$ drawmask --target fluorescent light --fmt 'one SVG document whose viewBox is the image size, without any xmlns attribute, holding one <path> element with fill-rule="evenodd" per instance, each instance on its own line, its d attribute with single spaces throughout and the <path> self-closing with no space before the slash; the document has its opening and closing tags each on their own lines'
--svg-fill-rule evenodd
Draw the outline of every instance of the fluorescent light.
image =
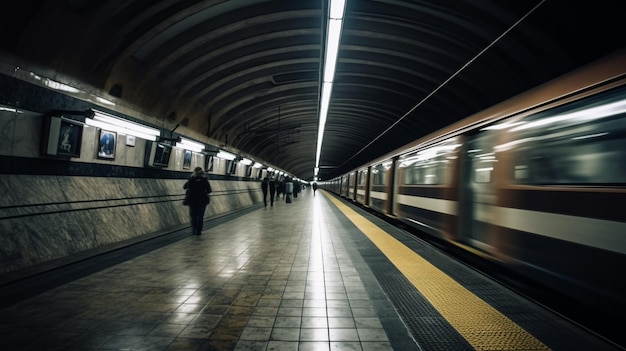
<svg viewBox="0 0 626 351">
<path fill-rule="evenodd" d="M 223 150 L 219 150 L 216 156 L 219 158 L 225 159 L 228 160 L 234 160 L 236 157 L 237 156 L 233 154 L 225 151 Z"/>
<path fill-rule="evenodd" d="M 322 143 L 330 100 L 336 67 L 343 23 L 343 17 L 345 12 L 346 0 L 330 0 L 329 11 L 328 25 L 326 34 L 325 57 L 322 86 L 322 92 L 320 102 L 317 147 L 314 174 L 318 175 Z"/>
<path fill-rule="evenodd" d="M 74 93 L 77 93 L 81 91 L 78 89 L 62 83 L 55 81 L 54 81 L 47 78 L 45 79 L 44 80 L 44 85 L 52 89 Z"/>
<path fill-rule="evenodd" d="M 253 163 L 253 161 L 247 158 L 243 158 L 241 162 L 241 163 L 245 165 L 249 165 Z"/>
<path fill-rule="evenodd" d="M 133 122 L 96 110 L 92 110 L 94 114 L 91 118 L 86 118 L 85 124 L 107 130 L 109 130 L 142 138 L 148 140 L 156 141 L 158 136 L 160 136 L 160 130 L 146 126 L 145 125 Z"/>
<path fill-rule="evenodd" d="M 262 168 L 263 166 L 264 165 L 258 162 L 255 162 L 253 166 L 255 168 Z"/>
<path fill-rule="evenodd" d="M 85 120 L 85 124 L 94 127 L 99 128 L 104 130 L 116 132 L 121 134 L 125 134 L 145 139 L 147 140 L 156 141 L 157 136 L 151 135 L 129 130 L 115 125 L 109 124 L 101 121 L 93 120 L 88 118 Z"/>
<path fill-rule="evenodd" d="M 344 15 L 346 0 L 331 0 L 330 5 L 330 13 L 329 17 L 332 19 L 342 19 Z"/>
<path fill-rule="evenodd" d="M 95 98 L 98 102 L 103 103 L 109 105 L 115 105 L 115 103 L 109 100 L 96 96 L 95 97 Z"/>
<path fill-rule="evenodd" d="M 332 82 L 334 77 L 338 53 L 340 39 L 342 26 L 342 20 L 330 19 L 328 26 L 328 34 L 326 45 L 326 49 L 324 71 L 324 82 Z"/>
<path fill-rule="evenodd" d="M 6 111 L 14 113 L 22 114 L 23 112 L 23 111 L 13 108 L 8 107 L 0 106 L 0 111 Z"/>
<path fill-rule="evenodd" d="M 182 138 L 181 136 L 181 141 L 176 143 L 177 147 L 189 150 L 196 152 L 200 152 L 204 150 L 205 146 L 204 144 L 190 140 L 191 139 Z"/>
<path fill-rule="evenodd" d="M 319 168 L 319 164 L 321 155 L 321 148 L 324 135 L 325 125 L 327 118 L 328 109 L 329 107 L 330 97 L 332 90 L 332 83 L 323 82 L 322 92 L 320 112 L 319 120 L 318 133 L 317 145 L 316 156 L 316 168 Z"/>
<path fill-rule="evenodd" d="M 160 130 L 146 126 L 145 125 L 133 122 L 120 118 L 98 111 L 94 110 L 94 114 L 93 119 L 121 127 L 129 130 L 134 132 L 138 132 L 150 135 L 159 136 L 160 134 Z"/>
</svg>

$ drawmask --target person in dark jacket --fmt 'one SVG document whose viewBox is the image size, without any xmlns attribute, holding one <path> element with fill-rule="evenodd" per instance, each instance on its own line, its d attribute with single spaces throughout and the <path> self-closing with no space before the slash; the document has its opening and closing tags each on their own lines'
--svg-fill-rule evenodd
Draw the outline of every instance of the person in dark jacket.
<svg viewBox="0 0 626 351">
<path fill-rule="evenodd" d="M 298 181 L 294 181 L 293 184 L 293 194 L 294 198 L 297 198 L 299 193 L 301 192 L 301 183 Z"/>
<path fill-rule="evenodd" d="M 271 206 L 273 206 L 274 200 L 276 193 L 276 182 L 274 177 L 271 177 L 269 180 L 269 186 L 270 200 Z"/>
<path fill-rule="evenodd" d="M 291 178 L 290 177 L 286 177 L 284 182 L 285 186 L 286 202 L 286 203 L 290 203 L 292 202 L 293 190 L 293 183 Z"/>
<path fill-rule="evenodd" d="M 277 194 L 279 197 L 282 193 L 282 197 L 284 200 L 286 193 L 286 178 L 284 178 L 278 182 L 277 186 L 278 186 L 277 190 Z"/>
<path fill-rule="evenodd" d="M 314 196 L 315 196 L 315 193 L 318 188 L 318 184 L 317 183 L 313 183 L 312 187 Z"/>
<path fill-rule="evenodd" d="M 210 202 L 210 194 L 212 191 L 210 184 L 206 175 L 201 167 L 196 167 L 188 180 L 182 188 L 187 189 L 187 199 L 191 223 L 192 233 L 194 235 L 201 235 L 206 207 Z"/>
<path fill-rule="evenodd" d="M 267 198 L 269 187 L 269 180 L 267 176 L 262 180 L 261 185 L 262 190 L 264 206 L 267 206 Z"/>
<path fill-rule="evenodd" d="M 282 192 L 283 194 L 284 192 L 284 182 L 279 178 L 276 182 L 276 199 L 279 199 Z"/>
</svg>

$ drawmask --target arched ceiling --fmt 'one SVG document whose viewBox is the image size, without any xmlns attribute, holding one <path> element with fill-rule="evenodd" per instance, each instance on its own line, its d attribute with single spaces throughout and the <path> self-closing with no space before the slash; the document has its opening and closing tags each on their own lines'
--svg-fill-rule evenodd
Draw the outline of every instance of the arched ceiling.
<svg viewBox="0 0 626 351">
<path fill-rule="evenodd" d="M 321 62 L 327 10 L 326 0 L 228 0 L 125 0 L 103 1 L 81 0 L 23 1 L 2 13 L 0 53 L 3 61 L 23 66 L 66 83 L 94 88 L 148 115 L 155 116 L 172 125 L 181 124 L 194 131 L 270 163 L 301 178 L 312 180 L 316 152 Z M 462 0 L 416 1 L 388 0 L 348 0 L 334 86 L 322 148 L 320 177 L 326 180 L 480 110 L 625 46 L 621 1 Z"/>
</svg>

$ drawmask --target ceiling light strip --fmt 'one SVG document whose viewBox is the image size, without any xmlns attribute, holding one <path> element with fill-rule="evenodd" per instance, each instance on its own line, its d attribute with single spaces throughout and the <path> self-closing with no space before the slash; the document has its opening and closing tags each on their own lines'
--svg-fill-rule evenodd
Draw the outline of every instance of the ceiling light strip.
<svg viewBox="0 0 626 351">
<path fill-rule="evenodd" d="M 317 146 L 314 176 L 318 174 L 321 149 L 332 89 L 338 56 L 339 46 L 343 22 L 343 18 L 345 11 L 346 0 L 330 0 L 329 7 L 329 13 L 325 47 L 325 58 L 323 74 L 322 93 L 320 103 L 320 110 L 318 131 Z"/>
</svg>

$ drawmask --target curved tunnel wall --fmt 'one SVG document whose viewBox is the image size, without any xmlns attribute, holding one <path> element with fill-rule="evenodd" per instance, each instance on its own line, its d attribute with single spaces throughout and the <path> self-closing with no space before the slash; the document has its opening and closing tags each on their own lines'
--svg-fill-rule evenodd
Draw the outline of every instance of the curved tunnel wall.
<svg viewBox="0 0 626 351">
<path fill-rule="evenodd" d="M 101 160 L 97 156 L 98 129 L 83 125 L 80 156 L 72 158 L 49 157 L 42 150 L 46 132 L 45 122 L 48 111 L 67 109 L 65 96 L 43 100 L 41 95 L 24 94 L 25 88 L 17 85 L 13 91 L 23 92 L 15 100 L 7 99 L 7 89 L 0 90 L 0 167 L 0 264 L 0 284 L 85 257 L 188 227 L 188 208 L 182 205 L 183 185 L 194 166 L 204 166 L 205 155 L 194 153 L 191 165 L 183 166 L 184 151 L 174 148 L 167 169 L 145 166 L 145 151 L 149 143 L 138 137 L 133 146 L 125 145 L 125 135 L 119 133 L 114 159 Z M 260 203 L 262 199 L 258 178 L 246 176 L 246 169 L 240 164 L 234 174 L 226 172 L 227 162 L 216 158 L 209 176 L 213 191 L 211 203 L 207 209 L 205 219 L 213 218 Z M 29 110 L 28 105 L 38 109 Z"/>
</svg>

